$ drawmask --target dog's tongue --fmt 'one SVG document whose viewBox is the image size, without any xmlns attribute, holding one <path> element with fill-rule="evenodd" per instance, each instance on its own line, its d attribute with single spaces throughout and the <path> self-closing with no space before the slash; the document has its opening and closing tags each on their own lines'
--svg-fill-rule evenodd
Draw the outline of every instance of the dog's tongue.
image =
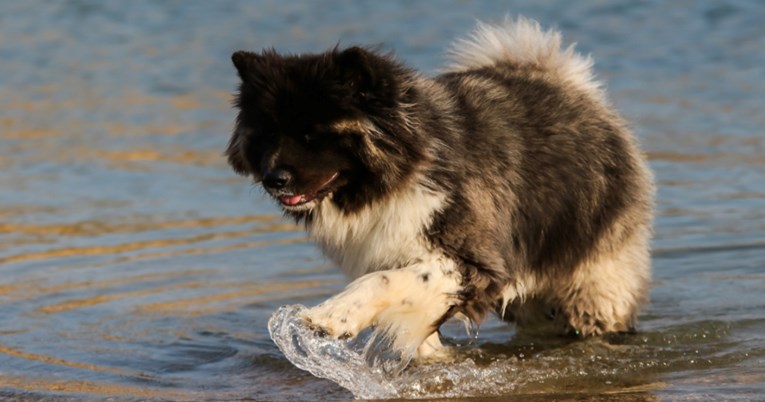
<svg viewBox="0 0 765 402">
<path fill-rule="evenodd" d="M 303 199 L 303 195 L 295 195 L 291 196 L 285 195 L 280 197 L 280 200 L 283 204 L 291 206 L 297 205 Z"/>
</svg>

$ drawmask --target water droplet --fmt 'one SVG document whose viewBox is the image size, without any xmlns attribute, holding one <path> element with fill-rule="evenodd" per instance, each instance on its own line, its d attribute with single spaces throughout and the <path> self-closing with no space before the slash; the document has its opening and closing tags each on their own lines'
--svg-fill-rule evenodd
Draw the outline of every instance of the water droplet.
<svg viewBox="0 0 765 402">
<path fill-rule="evenodd" d="M 480 330 L 480 327 L 478 323 L 466 317 L 463 321 L 465 327 L 466 333 L 469 338 L 469 344 L 474 343 L 478 338 Z"/>
</svg>

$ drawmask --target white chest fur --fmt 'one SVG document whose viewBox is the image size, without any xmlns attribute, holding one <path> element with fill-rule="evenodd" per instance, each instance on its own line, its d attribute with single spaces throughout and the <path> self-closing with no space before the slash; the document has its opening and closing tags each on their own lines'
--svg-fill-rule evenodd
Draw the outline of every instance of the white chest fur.
<svg viewBox="0 0 765 402">
<path fill-rule="evenodd" d="M 350 214 L 346 214 L 327 198 L 316 208 L 313 221 L 309 227 L 309 235 L 350 277 L 355 278 L 370 272 L 389 269 L 411 264 L 419 260 L 427 258 L 433 254 L 423 235 L 423 231 L 429 226 L 435 212 L 441 209 L 445 199 L 444 195 L 425 188 L 419 184 L 366 207 L 360 211 Z"/>
</svg>

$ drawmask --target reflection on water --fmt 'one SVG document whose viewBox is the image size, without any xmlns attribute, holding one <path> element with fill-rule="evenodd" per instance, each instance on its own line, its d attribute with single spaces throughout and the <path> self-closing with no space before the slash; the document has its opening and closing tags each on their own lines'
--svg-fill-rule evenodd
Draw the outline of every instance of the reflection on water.
<svg viewBox="0 0 765 402">
<path fill-rule="evenodd" d="M 483 324 L 477 344 L 470 344 L 460 328 L 447 331 L 455 350 L 455 363 L 413 367 L 402 374 L 400 397 L 510 394 L 529 400 L 617 395 L 625 399 L 759 398 L 765 388 L 765 116 L 761 113 L 765 83 L 765 11 L 757 1 L 701 2 L 518 2 L 508 11 L 493 3 L 348 2 L 337 6 L 266 0 L 259 2 L 7 2 L 0 4 L 0 251 L 0 394 L 3 398 L 232 399 L 348 399 L 352 393 L 291 366 L 268 337 L 266 322 L 280 304 L 314 304 L 341 288 L 344 280 L 305 239 L 300 228 L 280 218 L 278 210 L 253 186 L 229 171 L 221 154 L 233 121 L 229 95 L 237 81 L 228 59 L 232 50 L 271 47 L 299 52 L 327 48 L 337 43 L 385 43 L 416 67 L 433 71 L 449 41 L 472 28 L 473 18 L 492 19 L 509 12 L 524 14 L 558 27 L 585 52 L 591 52 L 616 104 L 633 120 L 656 173 L 659 189 L 654 250 L 655 283 L 651 304 L 641 316 L 640 333 L 633 337 L 562 343 L 558 340 L 513 338 L 513 329 L 493 320 Z"/>
</svg>

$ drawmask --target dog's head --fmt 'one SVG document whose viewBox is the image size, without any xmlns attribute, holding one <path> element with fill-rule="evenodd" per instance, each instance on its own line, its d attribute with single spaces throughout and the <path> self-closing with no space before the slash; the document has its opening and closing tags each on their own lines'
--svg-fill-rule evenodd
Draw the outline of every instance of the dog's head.
<svg viewBox="0 0 765 402">
<path fill-rule="evenodd" d="M 226 153 L 229 163 L 236 172 L 261 182 L 266 191 L 277 200 L 286 211 L 300 216 L 309 211 L 328 195 L 344 209 L 354 209 L 387 191 L 407 174 L 406 161 L 421 156 L 415 146 L 409 144 L 414 136 L 400 107 L 409 95 L 404 84 L 411 73 L 386 55 L 380 55 L 362 48 L 354 47 L 342 51 L 337 48 L 321 54 L 299 55 L 280 55 L 271 49 L 258 53 L 239 51 L 231 57 L 242 81 L 234 104 L 240 109 L 235 128 Z"/>
</svg>

